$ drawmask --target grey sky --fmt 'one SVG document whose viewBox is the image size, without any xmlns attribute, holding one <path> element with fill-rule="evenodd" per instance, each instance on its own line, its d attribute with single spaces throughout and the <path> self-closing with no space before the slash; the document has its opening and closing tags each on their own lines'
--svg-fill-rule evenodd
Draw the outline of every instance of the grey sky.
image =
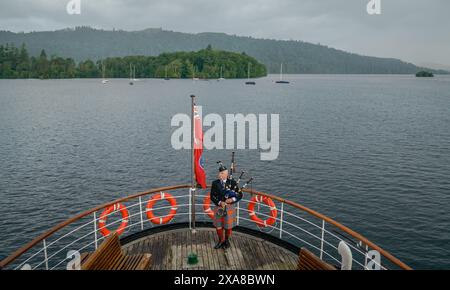
<svg viewBox="0 0 450 290">
<path fill-rule="evenodd" d="M 151 27 L 160 27 L 164 29 L 185 32 L 223 32 L 232 34 L 265 38 L 302 40 L 314 43 L 319 43 L 361 54 L 377 56 L 398 58 L 418 64 L 431 63 L 450 65 L 450 0 L 382 0 L 382 15 L 369 15 L 366 11 L 367 0 L 201 0 L 81 0 L 82 15 L 67 15 L 65 6 L 70 0 L 0 0 L 0 30 L 23 31 L 31 31 L 52 30 L 83 25 L 107 29 L 140 30 Z"/>
</svg>

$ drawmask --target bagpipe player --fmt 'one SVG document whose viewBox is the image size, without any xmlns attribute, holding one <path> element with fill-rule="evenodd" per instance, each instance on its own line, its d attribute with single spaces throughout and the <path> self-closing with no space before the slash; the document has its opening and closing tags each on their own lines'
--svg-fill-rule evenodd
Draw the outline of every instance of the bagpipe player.
<svg viewBox="0 0 450 290">
<path fill-rule="evenodd" d="M 238 186 L 238 184 L 234 179 L 230 178 L 228 169 L 223 164 L 219 162 L 219 170 L 218 179 L 212 182 L 210 197 L 215 206 L 213 210 L 214 214 L 214 225 L 216 229 L 218 237 L 218 242 L 214 248 L 217 249 L 226 249 L 230 247 L 230 243 L 229 240 L 232 234 L 232 231 L 236 223 L 236 212 L 235 205 L 242 200 L 243 195 Z"/>
</svg>

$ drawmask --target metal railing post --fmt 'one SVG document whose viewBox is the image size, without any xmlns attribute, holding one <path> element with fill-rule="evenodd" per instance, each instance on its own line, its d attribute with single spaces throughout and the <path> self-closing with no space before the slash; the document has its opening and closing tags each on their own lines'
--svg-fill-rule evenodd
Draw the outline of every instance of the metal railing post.
<svg viewBox="0 0 450 290">
<path fill-rule="evenodd" d="M 142 198 L 140 195 L 139 200 L 140 215 L 141 223 L 141 229 L 143 232 L 144 228 L 143 212 L 142 209 Z"/>
<path fill-rule="evenodd" d="M 192 189 L 191 200 L 191 211 L 192 211 L 191 215 L 191 219 L 192 227 L 191 228 L 194 234 L 196 231 L 196 189 L 194 188 Z"/>
<path fill-rule="evenodd" d="M 237 215 L 236 222 L 237 226 L 239 226 L 239 222 L 240 210 L 240 202 L 238 202 L 237 205 Z"/>
<path fill-rule="evenodd" d="M 325 226 L 325 220 L 322 220 L 321 238 L 320 257 L 321 261 L 323 259 L 324 243 Z"/>
<path fill-rule="evenodd" d="M 365 251 L 366 249 L 365 253 L 365 257 L 364 270 L 369 270 L 367 266 L 368 260 L 368 247 L 366 244 Z"/>
<path fill-rule="evenodd" d="M 189 219 L 189 228 L 192 229 L 192 202 L 191 204 L 192 200 L 192 188 L 190 188 L 189 191 L 189 215 L 188 213 Z"/>
<path fill-rule="evenodd" d="M 280 227 L 279 238 L 282 239 L 283 227 L 284 210 L 284 202 L 282 202 L 281 205 L 281 210 L 280 223 Z"/>
<path fill-rule="evenodd" d="M 93 215 L 94 232 L 94 236 L 95 248 L 96 249 L 98 248 L 98 244 L 97 229 L 97 223 L 96 212 L 94 212 Z"/>
<path fill-rule="evenodd" d="M 46 240 L 44 238 L 43 240 L 43 244 L 44 258 L 46 270 L 49 270 L 48 261 L 47 248 L 46 244 Z"/>
</svg>

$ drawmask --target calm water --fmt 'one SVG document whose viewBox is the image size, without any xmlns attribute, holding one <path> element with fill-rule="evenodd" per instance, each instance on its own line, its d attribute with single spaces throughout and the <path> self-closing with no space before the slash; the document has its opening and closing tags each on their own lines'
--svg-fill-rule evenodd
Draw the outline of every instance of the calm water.
<svg viewBox="0 0 450 290">
<path fill-rule="evenodd" d="M 161 186 L 189 183 L 189 152 L 173 150 L 169 141 L 174 128 L 169 127 L 173 114 L 189 112 L 190 93 L 198 94 L 198 103 L 204 105 L 204 113 L 280 113 L 280 155 L 277 161 L 261 163 L 259 151 L 238 151 L 239 164 L 257 178 L 254 188 L 292 199 L 328 215 L 366 236 L 415 268 L 450 268 L 450 77 L 419 79 L 407 76 L 290 76 L 291 85 L 277 86 L 272 83 L 274 76 L 258 80 L 256 87 L 246 87 L 241 80 L 214 81 L 208 82 L 143 80 L 130 87 L 127 80 L 114 80 L 104 87 L 98 80 L 64 80 L 50 81 L 28 80 L 0 80 L 0 196 L 2 203 L 0 222 L 0 259 L 50 227 L 76 213 L 127 194 Z M 227 151 L 209 151 L 205 153 L 209 178 L 216 173 L 215 161 L 229 159 Z"/>
</svg>

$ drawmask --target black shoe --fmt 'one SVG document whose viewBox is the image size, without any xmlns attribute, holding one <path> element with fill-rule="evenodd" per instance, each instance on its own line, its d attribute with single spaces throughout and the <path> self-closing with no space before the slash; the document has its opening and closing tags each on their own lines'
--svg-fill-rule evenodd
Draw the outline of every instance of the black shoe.
<svg viewBox="0 0 450 290">
<path fill-rule="evenodd" d="M 215 245 L 214 249 L 218 250 L 219 249 L 223 247 L 224 242 L 219 242 Z"/>
<path fill-rule="evenodd" d="M 231 248 L 230 247 L 230 242 L 227 240 L 226 239 L 223 243 L 222 247 L 225 249 Z"/>
</svg>

